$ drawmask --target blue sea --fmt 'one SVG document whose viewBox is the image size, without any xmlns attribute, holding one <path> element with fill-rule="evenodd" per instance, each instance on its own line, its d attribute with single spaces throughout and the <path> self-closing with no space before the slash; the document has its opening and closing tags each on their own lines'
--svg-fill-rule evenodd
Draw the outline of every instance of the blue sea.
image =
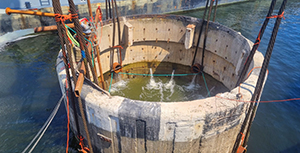
<svg viewBox="0 0 300 153">
<path fill-rule="evenodd" d="M 18 41 L 11 42 L 10 37 L 15 40 L 14 36 L 10 36 L 0 37 L 0 143 L 0 152 L 22 152 L 45 122 L 61 96 L 61 93 L 55 70 L 55 61 L 60 47 L 59 40 L 56 34 L 48 33 L 37 34 L 19 38 Z M 288 0 L 284 16 L 286 20 L 282 20 L 277 37 L 269 67 L 269 75 L 262 94 L 261 100 L 272 100 L 296 98 L 300 97 L 300 72 L 298 67 L 300 66 L 300 0 Z M 265 103 L 260 103 L 252 127 L 247 149 L 249 153 L 279 153 L 277 152 L 289 153 L 300 152 L 300 101 L 291 101 L 289 102 Z M 216 21 L 242 33 L 247 38 L 254 41 L 265 18 L 272 0 L 256 0 L 236 4 L 218 7 Z M 61 106 L 51 125 L 33 152 L 65 152 L 67 129 L 67 121 L 65 108 Z M 275 21 L 275 19 L 271 19 L 266 30 L 258 50 L 265 54 Z M 203 10 L 186 12 L 181 14 L 195 17 L 202 18 Z M 282 0 L 278 0 L 274 11 L 274 15 L 278 13 Z M 23 33 L 32 33 L 31 29 L 20 32 Z"/>
</svg>

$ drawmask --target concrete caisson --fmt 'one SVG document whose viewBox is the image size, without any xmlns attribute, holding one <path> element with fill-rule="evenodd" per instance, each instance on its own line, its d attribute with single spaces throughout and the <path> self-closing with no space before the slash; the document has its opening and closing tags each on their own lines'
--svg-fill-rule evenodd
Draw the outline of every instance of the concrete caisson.
<svg viewBox="0 0 300 153">
<path fill-rule="evenodd" d="M 244 37 L 239 33 L 218 23 L 210 22 L 209 27 L 204 63 L 204 71 L 211 76 L 225 85 L 231 91 L 223 93 L 220 93 L 213 97 L 191 101 L 175 102 L 152 102 L 133 100 L 124 97 L 114 96 L 110 96 L 103 92 L 86 80 L 83 85 L 81 97 L 83 100 L 89 126 L 90 135 L 92 139 L 93 148 L 98 152 L 155 152 L 159 153 L 166 152 L 231 152 L 237 135 L 240 131 L 240 127 L 245 117 L 246 111 L 250 103 L 235 101 L 238 93 L 238 87 L 234 87 L 236 82 L 243 63 L 244 63 L 253 43 Z M 190 17 L 169 15 L 135 15 L 120 18 L 121 32 L 122 58 L 123 65 L 139 62 L 149 62 L 153 61 L 177 63 L 183 65 L 191 65 L 194 53 L 200 27 L 202 20 Z M 109 20 L 104 22 L 100 47 L 102 68 L 105 73 L 110 70 L 110 50 L 112 39 L 112 21 Z M 242 100 L 249 101 L 254 90 L 260 69 L 255 69 L 241 86 L 240 91 L 242 95 Z M 57 72 L 62 92 L 65 92 L 65 81 L 66 77 L 64 67 L 60 53 L 57 60 Z M 186 29 L 189 24 L 195 25 L 195 31 L 192 45 L 189 49 L 185 49 Z M 261 66 L 263 59 L 261 52 L 256 52 L 252 63 L 249 69 L 254 67 Z M 201 63 L 201 48 L 199 48 L 195 63 Z M 71 116 L 71 122 L 73 130 L 77 130 L 74 124 L 74 120 Z M 118 61 L 117 50 L 115 50 L 114 61 Z M 200 47 L 203 46 L 203 36 L 201 36 Z M 98 36 L 101 35 L 101 28 L 98 28 Z M 115 43 L 119 44 L 116 36 Z M 84 133 L 83 128 L 81 132 Z"/>
</svg>

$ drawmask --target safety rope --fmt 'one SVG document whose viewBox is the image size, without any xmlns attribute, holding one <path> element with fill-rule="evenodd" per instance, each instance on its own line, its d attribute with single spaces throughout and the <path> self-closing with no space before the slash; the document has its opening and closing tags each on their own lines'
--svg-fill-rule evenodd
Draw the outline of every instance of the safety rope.
<svg viewBox="0 0 300 153">
<path fill-rule="evenodd" d="M 284 11 L 279 15 L 275 15 L 267 17 L 265 17 L 270 19 L 271 18 L 281 18 L 285 19 L 284 15 Z"/>
<path fill-rule="evenodd" d="M 275 15 L 266 17 L 267 19 L 276 18 L 281 18 L 285 19 L 284 15 L 284 11 L 283 10 L 282 14 L 278 15 Z M 257 38 L 254 44 L 254 45 L 258 45 L 256 46 L 258 47 L 261 41 L 261 30 L 260 30 Z"/>
<path fill-rule="evenodd" d="M 33 143 L 34 143 L 34 144 L 30 150 L 29 149 L 28 153 L 31 153 L 34 149 L 46 131 L 54 118 L 57 113 L 58 110 L 65 95 L 66 94 L 63 94 L 59 101 L 57 103 L 55 107 L 50 115 L 42 127 L 35 136 L 25 149 L 21 152 L 24 153 L 25 153 Z M 35 144 L 34 142 L 35 140 Z"/>
<path fill-rule="evenodd" d="M 258 48 L 261 41 L 261 30 L 260 30 L 257 38 L 254 44 L 255 45 L 257 45 L 257 49 Z M 249 59 L 247 59 L 244 64 L 245 65 L 248 60 Z"/>
<path fill-rule="evenodd" d="M 245 149 L 242 145 L 244 141 L 245 136 L 242 132 L 240 133 L 242 136 L 242 138 L 239 146 L 237 150 L 237 153 L 244 153 L 242 152 L 247 151 L 246 148 Z"/>
<path fill-rule="evenodd" d="M 78 14 L 70 14 L 66 15 L 60 14 L 55 14 L 55 21 L 58 22 L 64 23 L 65 21 L 73 19 L 78 18 Z"/>
<path fill-rule="evenodd" d="M 216 0 L 216 2 L 214 10 L 213 22 L 215 22 L 216 15 L 218 3 L 218 0 Z"/>
<path fill-rule="evenodd" d="M 89 148 L 85 147 L 83 142 L 84 138 L 85 137 L 80 136 L 78 137 L 79 141 L 79 145 L 81 148 L 79 151 L 83 153 L 87 153 L 91 150 Z"/>
</svg>

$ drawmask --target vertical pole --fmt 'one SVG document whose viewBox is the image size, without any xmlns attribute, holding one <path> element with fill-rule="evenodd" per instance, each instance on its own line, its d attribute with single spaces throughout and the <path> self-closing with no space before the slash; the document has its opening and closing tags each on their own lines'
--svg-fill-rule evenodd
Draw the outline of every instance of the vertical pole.
<svg viewBox="0 0 300 153">
<path fill-rule="evenodd" d="M 100 60 L 100 49 L 99 45 L 101 45 L 99 44 L 97 45 L 96 45 L 97 59 L 99 60 L 97 60 L 99 68 L 100 75 L 101 79 L 102 88 L 105 90 L 104 78 L 102 70 L 102 68 Z M 102 16 L 100 16 L 101 18 L 100 20 L 99 15 L 101 14 L 101 10 L 99 9 L 96 10 L 95 24 L 99 23 L 97 22 L 100 21 L 102 21 Z M 99 38 L 98 36 L 97 39 L 94 41 L 97 41 L 97 43 L 96 44 L 100 41 L 98 41 Z M 101 36 L 102 34 L 102 28 L 101 30 Z M 99 18 L 99 20 L 97 19 Z"/>
<path fill-rule="evenodd" d="M 114 0 L 115 7 L 116 13 L 116 17 L 117 15 L 116 20 L 117 18 L 118 32 L 118 45 L 122 44 L 121 43 L 121 36 L 120 25 L 119 16 L 118 9 L 117 5 L 116 0 Z M 119 56 L 120 54 L 119 58 L 120 62 L 119 62 L 122 67 L 122 63 L 121 65 L 122 61 L 121 54 L 121 48 L 119 48 L 118 52 L 119 50 Z"/>
<path fill-rule="evenodd" d="M 91 5 L 90 0 L 87 0 L 88 7 L 89 11 L 89 15 L 92 19 L 93 15 Z"/>
<path fill-rule="evenodd" d="M 114 48 L 113 48 L 115 45 L 115 15 L 114 11 L 115 13 L 114 9 L 113 0 L 111 0 L 112 2 L 112 9 L 113 19 L 112 17 L 113 29 L 112 42 L 111 55 L 110 53 L 111 63 L 111 71 L 113 69 L 114 57 Z"/>
<path fill-rule="evenodd" d="M 118 27 L 118 36 L 119 46 L 121 43 L 121 34 L 120 27 L 119 14 L 117 5 L 116 0 L 114 0 L 115 8 L 116 12 L 116 16 Z"/>
<path fill-rule="evenodd" d="M 80 49 L 85 51 L 86 58 L 93 76 L 94 80 L 94 82 L 98 85 L 99 85 L 97 77 L 93 68 L 93 66 L 91 60 L 91 55 L 89 53 L 87 46 L 86 47 L 84 38 L 83 34 L 83 30 L 82 29 L 79 21 L 78 18 L 76 18 L 72 21 L 74 21 L 74 25 L 76 33 L 77 33 L 80 46 Z M 74 0 L 67 0 L 69 1 L 70 9 L 70 10 L 72 14 L 77 14 L 75 5 L 73 1 Z M 89 70 L 89 68 L 86 68 L 87 73 Z"/>
</svg>

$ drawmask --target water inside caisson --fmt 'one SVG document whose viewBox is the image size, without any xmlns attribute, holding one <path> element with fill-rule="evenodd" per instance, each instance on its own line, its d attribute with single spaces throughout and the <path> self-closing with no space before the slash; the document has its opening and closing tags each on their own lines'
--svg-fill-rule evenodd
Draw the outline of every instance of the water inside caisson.
<svg viewBox="0 0 300 153">
<path fill-rule="evenodd" d="M 206 98 L 210 95 L 214 95 L 218 93 L 228 91 L 228 89 L 220 82 L 213 78 L 208 74 L 204 74 L 206 82 L 209 82 L 207 87 L 206 87 L 201 73 L 194 73 L 190 72 L 190 67 L 176 64 L 172 63 L 163 62 L 161 63 L 136 63 L 128 65 L 123 67 L 123 72 L 113 74 L 113 83 L 111 85 L 110 89 L 110 93 L 114 96 L 120 96 L 128 98 L 135 100 L 163 102 L 170 102 L 189 101 L 193 100 Z M 108 84 L 112 80 L 108 79 L 107 80 Z"/>
</svg>

